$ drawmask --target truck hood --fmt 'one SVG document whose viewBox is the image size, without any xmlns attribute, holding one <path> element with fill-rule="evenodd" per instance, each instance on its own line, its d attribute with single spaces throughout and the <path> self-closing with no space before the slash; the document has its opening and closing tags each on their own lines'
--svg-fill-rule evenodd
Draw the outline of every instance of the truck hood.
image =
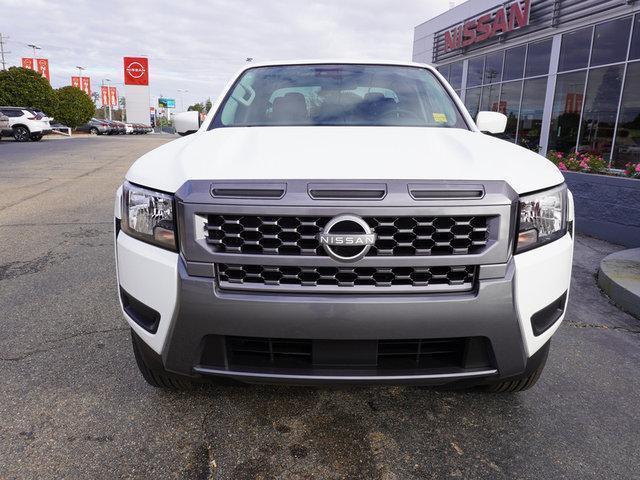
<svg viewBox="0 0 640 480">
<path fill-rule="evenodd" d="M 513 144 L 481 133 L 459 129 L 402 127 L 304 127 L 247 127 L 221 128 L 197 133 L 168 143 L 144 155 L 132 165 L 126 176 L 128 181 L 158 190 L 174 192 L 187 180 L 201 179 L 212 180 L 272 180 L 300 179 L 353 180 L 363 179 L 390 180 L 505 180 L 517 193 L 525 193 L 557 185 L 565 180 L 554 165 L 542 156 Z"/>
</svg>

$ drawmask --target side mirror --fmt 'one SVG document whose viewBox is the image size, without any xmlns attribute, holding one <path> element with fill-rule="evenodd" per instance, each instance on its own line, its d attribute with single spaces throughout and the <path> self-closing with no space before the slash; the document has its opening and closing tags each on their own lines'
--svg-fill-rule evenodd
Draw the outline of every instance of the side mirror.
<svg viewBox="0 0 640 480">
<path fill-rule="evenodd" d="M 480 111 L 476 118 L 476 125 L 480 131 L 492 134 L 499 134 L 505 132 L 507 123 L 507 116 L 501 113 L 489 111 Z"/>
<path fill-rule="evenodd" d="M 182 136 L 188 135 L 196 132 L 199 128 L 201 124 L 199 112 L 197 111 L 188 111 L 175 114 L 173 118 L 175 128 L 177 133 Z"/>
</svg>

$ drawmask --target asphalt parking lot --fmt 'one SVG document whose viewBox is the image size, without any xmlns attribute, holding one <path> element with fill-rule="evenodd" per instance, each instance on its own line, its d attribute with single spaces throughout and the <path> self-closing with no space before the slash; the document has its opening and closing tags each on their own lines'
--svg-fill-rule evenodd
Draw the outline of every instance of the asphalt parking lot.
<svg viewBox="0 0 640 480">
<path fill-rule="evenodd" d="M 597 289 L 594 276 L 599 260 L 619 247 L 585 237 L 578 237 L 568 315 L 553 342 L 546 370 L 536 388 L 520 394 L 496 395 L 405 387 L 316 388 L 255 386 L 217 386 L 190 393 L 169 393 L 148 387 L 135 367 L 128 330 L 119 313 L 115 285 L 112 230 L 113 194 L 134 158 L 174 137 L 152 135 L 136 137 L 102 137 L 20 144 L 2 141 L 0 150 L 0 479 L 47 478 L 384 479 L 462 478 L 585 479 L 640 478 L 640 322 L 617 309 Z"/>
</svg>

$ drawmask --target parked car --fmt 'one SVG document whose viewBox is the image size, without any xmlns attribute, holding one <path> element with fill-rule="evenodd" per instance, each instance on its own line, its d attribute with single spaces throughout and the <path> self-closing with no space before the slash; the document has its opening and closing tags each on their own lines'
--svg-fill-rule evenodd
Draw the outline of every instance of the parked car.
<svg viewBox="0 0 640 480">
<path fill-rule="evenodd" d="M 1 113 L 0 114 L 0 141 L 3 135 L 7 136 L 2 132 L 8 132 L 10 129 L 10 125 L 9 118 L 5 115 Z"/>
<path fill-rule="evenodd" d="M 117 286 L 123 315 L 131 329 L 135 359 L 145 381 L 156 387 L 187 388 L 195 382 L 224 378 L 257 383 L 454 384 L 496 392 L 523 391 L 535 384 L 544 368 L 552 336 L 564 318 L 571 277 L 574 230 L 573 200 L 560 171 L 541 155 L 483 133 L 497 134 L 505 130 L 508 118 L 499 112 L 479 112 L 475 123 L 450 85 L 432 66 L 412 63 L 293 63 L 250 64 L 239 73 L 220 105 L 202 124 L 197 111 L 176 114 L 173 121 L 179 134 L 192 134 L 146 153 L 131 166 L 115 200 Z"/>
<path fill-rule="evenodd" d="M 120 135 L 126 134 L 126 128 L 124 123 L 119 121 L 111 121 L 114 130 L 113 134 L 122 134 Z"/>
<path fill-rule="evenodd" d="M 107 121 L 98 119 L 92 118 L 89 122 L 76 128 L 76 131 L 87 132 L 93 135 L 99 135 L 108 134 L 111 129 L 110 125 Z"/>
<path fill-rule="evenodd" d="M 37 112 L 29 108 L 21 107 L 0 106 L 0 112 L 9 118 L 9 128 L 3 131 L 5 135 L 12 135 L 17 142 L 36 141 L 41 140 L 43 136 L 51 133 L 52 129 L 48 117 L 41 112 Z"/>
</svg>

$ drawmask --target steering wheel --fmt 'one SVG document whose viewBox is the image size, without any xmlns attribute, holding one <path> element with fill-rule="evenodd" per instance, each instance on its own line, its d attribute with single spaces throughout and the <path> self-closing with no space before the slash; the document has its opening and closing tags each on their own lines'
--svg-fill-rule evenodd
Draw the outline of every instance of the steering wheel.
<svg viewBox="0 0 640 480">
<path fill-rule="evenodd" d="M 392 115 L 396 115 L 398 119 L 399 118 L 406 117 L 412 118 L 416 120 L 423 120 L 420 116 L 414 112 L 409 110 L 399 108 L 395 108 L 395 109 L 388 111 L 384 113 L 379 117 L 386 118 Z"/>
</svg>

